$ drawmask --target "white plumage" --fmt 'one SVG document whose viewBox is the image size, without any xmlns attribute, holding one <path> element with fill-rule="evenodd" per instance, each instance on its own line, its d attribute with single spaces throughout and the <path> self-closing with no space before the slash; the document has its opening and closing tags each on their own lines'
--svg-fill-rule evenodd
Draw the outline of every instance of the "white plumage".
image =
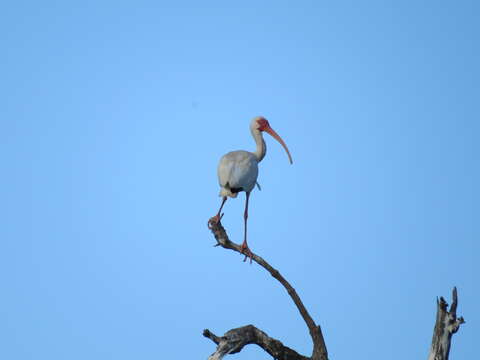
<svg viewBox="0 0 480 360">
<path fill-rule="evenodd" d="M 258 175 L 258 160 L 254 154 L 247 151 L 240 150 L 227 153 L 220 160 L 217 171 L 219 183 L 221 188 L 219 196 L 223 197 L 228 196 L 233 198 L 237 197 L 238 192 L 232 192 L 231 189 L 242 189 L 242 191 L 249 192 L 254 188 Z"/>
<path fill-rule="evenodd" d="M 250 129 L 253 137 L 256 143 L 256 152 L 250 152 L 241 150 L 230 152 L 224 155 L 220 160 L 217 170 L 218 178 L 221 189 L 219 194 L 223 199 L 218 213 L 209 221 L 214 222 L 219 222 L 221 218 L 221 211 L 226 200 L 229 197 L 235 198 L 243 190 L 246 194 L 246 200 L 244 216 L 244 241 L 242 245 L 242 250 L 245 255 L 251 258 L 252 254 L 247 244 L 247 229 L 248 207 L 249 196 L 256 183 L 260 187 L 257 182 L 258 172 L 258 164 L 264 157 L 266 153 L 266 146 L 262 134 L 263 131 L 267 132 L 278 141 L 285 148 L 291 164 L 292 160 L 289 151 L 286 145 L 280 137 L 270 126 L 268 121 L 262 117 L 257 117 L 251 120 Z"/>
</svg>

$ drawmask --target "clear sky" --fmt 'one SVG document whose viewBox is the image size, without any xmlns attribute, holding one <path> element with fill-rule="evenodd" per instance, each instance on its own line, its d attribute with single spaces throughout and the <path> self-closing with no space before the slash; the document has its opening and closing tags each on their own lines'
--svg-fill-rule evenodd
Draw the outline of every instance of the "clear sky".
<svg viewBox="0 0 480 360">
<path fill-rule="evenodd" d="M 294 285 L 314 319 L 322 326 L 331 359 L 427 359 L 436 310 L 435 296 L 449 297 L 454 284 L 459 288 L 459 313 L 468 321 L 454 337 L 450 359 L 473 359 L 477 354 L 479 328 L 479 188 L 480 6 L 477 1 L 175 1 L 9 1 L 0 6 L 1 81 L 0 150 L 1 164 L 0 359 L 43 359 L 205 359 L 216 347 L 201 335 L 205 327 L 220 335 L 229 329 L 252 323 L 307 356 L 312 346 L 306 327 L 285 290 L 258 266 L 244 263 L 239 255 L 216 247 L 206 224 L 220 204 L 215 167 L 222 154 L 236 149 L 254 150 L 248 126 L 252 116 L 264 115 L 289 146 L 295 164 L 290 165 L 281 145 L 267 137 L 268 154 L 260 167 L 261 190 L 252 192 L 249 223 L 251 249 L 269 261 Z M 244 193 L 225 204 L 224 224 L 232 240 L 242 242 Z M 265 359 L 269 356 L 251 345 L 233 359 Z"/>
</svg>

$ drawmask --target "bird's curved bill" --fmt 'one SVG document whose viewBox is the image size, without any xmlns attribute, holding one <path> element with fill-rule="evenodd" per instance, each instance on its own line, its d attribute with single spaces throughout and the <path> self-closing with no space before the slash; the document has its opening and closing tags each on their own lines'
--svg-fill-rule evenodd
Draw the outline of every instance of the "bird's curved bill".
<svg viewBox="0 0 480 360">
<path fill-rule="evenodd" d="M 293 164 L 293 161 L 287 146 L 280 136 L 269 126 L 264 129 L 265 133 L 266 132 L 278 141 L 283 147 L 287 153 L 287 154 L 289 158 L 290 164 Z"/>
</svg>

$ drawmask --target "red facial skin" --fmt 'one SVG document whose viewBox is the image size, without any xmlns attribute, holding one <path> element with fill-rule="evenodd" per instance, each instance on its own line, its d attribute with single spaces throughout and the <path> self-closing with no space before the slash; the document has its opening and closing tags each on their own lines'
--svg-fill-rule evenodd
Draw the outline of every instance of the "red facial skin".
<svg viewBox="0 0 480 360">
<path fill-rule="evenodd" d="M 259 126 L 258 129 L 260 131 L 264 131 L 268 128 L 270 128 L 269 122 L 264 118 L 263 117 L 259 119 L 258 118 L 257 122 Z"/>
<path fill-rule="evenodd" d="M 293 161 L 287 146 L 286 145 L 279 135 L 271 128 L 269 122 L 264 118 L 262 117 L 256 121 L 259 126 L 258 129 L 260 131 L 264 131 L 266 132 L 274 138 L 282 145 L 286 152 L 288 156 L 289 160 L 292 165 Z"/>
</svg>

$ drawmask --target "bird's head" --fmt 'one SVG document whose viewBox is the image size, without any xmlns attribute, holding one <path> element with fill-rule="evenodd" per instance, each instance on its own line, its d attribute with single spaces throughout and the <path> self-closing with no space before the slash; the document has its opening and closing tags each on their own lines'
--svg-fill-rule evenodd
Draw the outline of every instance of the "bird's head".
<svg viewBox="0 0 480 360">
<path fill-rule="evenodd" d="M 260 116 L 253 118 L 250 126 L 252 133 L 259 132 L 257 133 L 265 132 L 267 133 L 277 140 L 283 147 L 287 153 L 290 163 L 294 164 L 287 146 L 280 136 L 272 129 L 268 121 L 268 120 L 261 116 Z"/>
<path fill-rule="evenodd" d="M 253 122 L 257 130 L 261 131 L 265 131 L 268 128 L 270 128 L 270 125 L 267 119 L 263 118 L 265 117 L 257 116 L 259 117 L 255 117 L 252 122 Z"/>
</svg>

